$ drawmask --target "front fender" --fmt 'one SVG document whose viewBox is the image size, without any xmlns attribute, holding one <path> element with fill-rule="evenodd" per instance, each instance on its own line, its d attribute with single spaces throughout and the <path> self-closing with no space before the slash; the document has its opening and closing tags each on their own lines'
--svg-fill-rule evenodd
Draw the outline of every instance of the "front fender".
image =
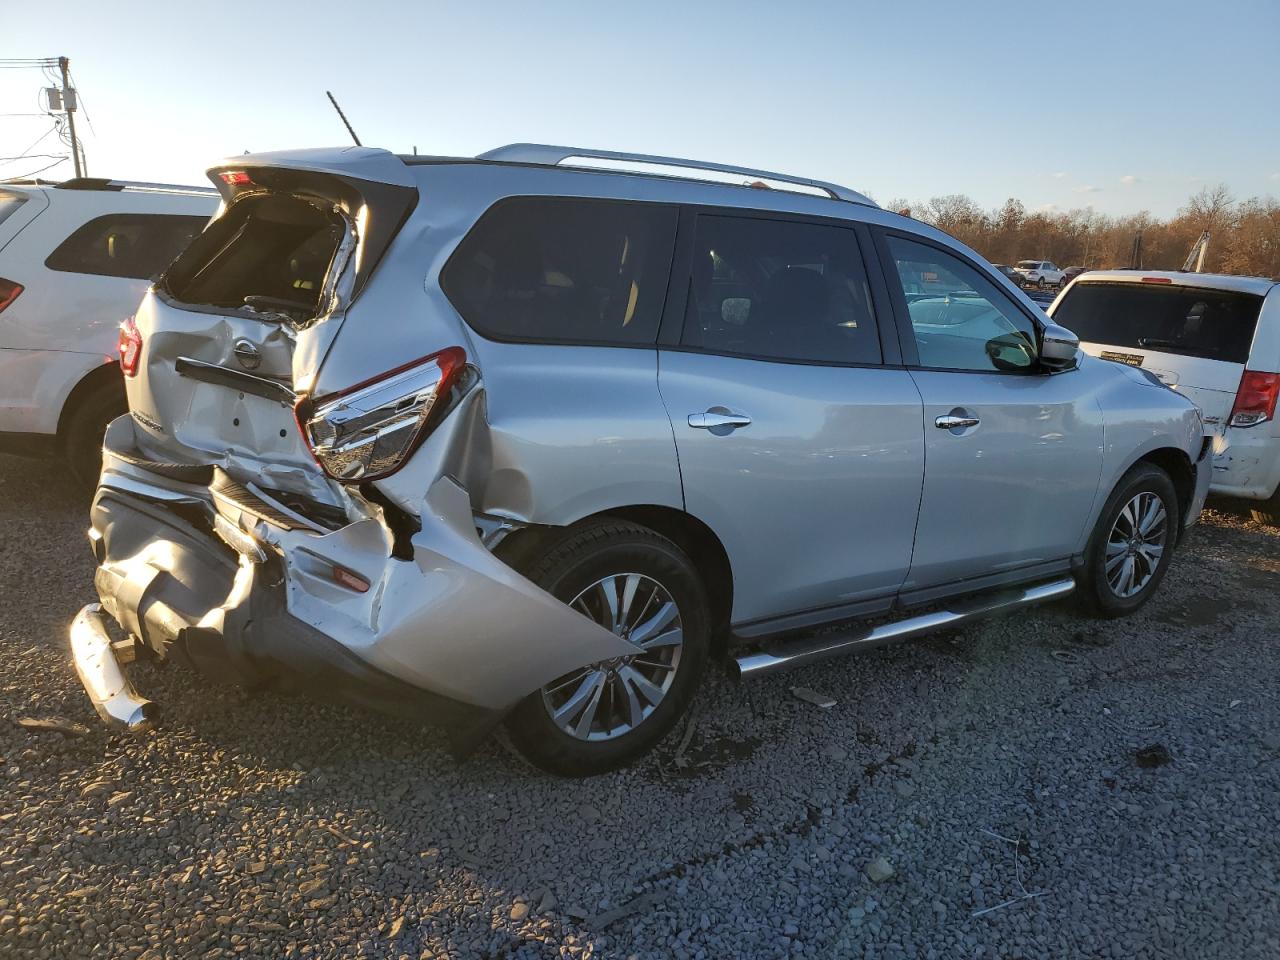
<svg viewBox="0 0 1280 960">
<path fill-rule="evenodd" d="M 1103 458 L 1099 488 L 1089 519 L 1082 533 L 1077 552 L 1083 552 L 1103 507 L 1122 477 L 1139 461 L 1158 451 L 1171 449 L 1181 452 L 1192 466 L 1198 465 L 1204 444 L 1203 423 L 1199 411 L 1191 401 L 1163 385 L 1148 379 L 1142 372 L 1123 365 L 1091 357 L 1083 357 L 1082 364 L 1105 364 L 1111 368 L 1110 375 L 1098 394 L 1104 425 Z"/>
</svg>

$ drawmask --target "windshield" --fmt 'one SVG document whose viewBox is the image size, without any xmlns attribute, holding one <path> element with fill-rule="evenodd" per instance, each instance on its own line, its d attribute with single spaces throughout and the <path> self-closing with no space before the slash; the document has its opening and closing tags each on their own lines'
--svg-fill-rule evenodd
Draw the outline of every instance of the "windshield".
<svg viewBox="0 0 1280 960">
<path fill-rule="evenodd" d="M 1082 341 L 1243 363 L 1248 359 L 1262 298 L 1252 294 L 1169 285 L 1076 282 L 1052 313 L 1055 322 L 1073 331 Z"/>
</svg>

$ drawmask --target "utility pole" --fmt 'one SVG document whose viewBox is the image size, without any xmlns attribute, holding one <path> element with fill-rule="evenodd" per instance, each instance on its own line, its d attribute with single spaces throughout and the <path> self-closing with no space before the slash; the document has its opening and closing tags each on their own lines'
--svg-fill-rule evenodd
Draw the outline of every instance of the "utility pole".
<svg viewBox="0 0 1280 960">
<path fill-rule="evenodd" d="M 76 104 L 74 91 L 70 88 L 69 77 L 69 60 L 65 57 L 59 57 L 58 61 L 62 79 L 62 88 L 63 107 L 68 121 L 75 175 L 78 179 L 85 175 L 82 168 L 81 157 L 74 121 L 74 115 Z"/>
</svg>

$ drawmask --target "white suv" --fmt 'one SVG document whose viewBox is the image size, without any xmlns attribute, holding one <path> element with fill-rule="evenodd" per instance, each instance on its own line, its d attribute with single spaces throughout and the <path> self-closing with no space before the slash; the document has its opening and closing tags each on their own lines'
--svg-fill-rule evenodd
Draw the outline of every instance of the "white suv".
<svg viewBox="0 0 1280 960">
<path fill-rule="evenodd" d="M 82 177 L 56 184 L 29 181 L 0 183 L 0 453 L 66 456 L 78 479 L 90 483 L 97 476 L 99 440 L 106 423 L 126 409 L 116 354 L 120 324 L 135 310 L 150 281 L 200 232 L 220 201 L 215 191 L 202 188 L 136 184 Z"/>
<path fill-rule="evenodd" d="M 1021 275 L 1023 286 L 1034 286 L 1042 290 L 1052 287 L 1060 287 L 1064 284 L 1065 272 L 1052 262 L 1040 260 L 1025 260 L 1018 263 L 1014 269 Z"/>
<path fill-rule="evenodd" d="M 1120 270 L 1088 273 L 1076 279 L 1047 311 L 1059 323 L 1077 333 L 1086 352 L 1147 370 L 1201 407 L 1207 431 L 1214 435 L 1211 493 L 1253 501 L 1253 515 L 1259 520 L 1280 525 L 1280 425 L 1275 416 L 1280 387 L 1280 284 L 1270 279 L 1209 274 Z"/>
</svg>

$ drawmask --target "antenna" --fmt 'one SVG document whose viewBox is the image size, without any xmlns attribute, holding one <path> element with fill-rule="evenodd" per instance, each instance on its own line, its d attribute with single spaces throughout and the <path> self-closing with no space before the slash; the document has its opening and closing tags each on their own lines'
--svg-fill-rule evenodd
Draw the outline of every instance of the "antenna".
<svg viewBox="0 0 1280 960">
<path fill-rule="evenodd" d="M 326 94 L 351 136 L 356 146 L 362 146 L 362 144 L 340 106 L 330 91 L 326 91 Z"/>
</svg>

